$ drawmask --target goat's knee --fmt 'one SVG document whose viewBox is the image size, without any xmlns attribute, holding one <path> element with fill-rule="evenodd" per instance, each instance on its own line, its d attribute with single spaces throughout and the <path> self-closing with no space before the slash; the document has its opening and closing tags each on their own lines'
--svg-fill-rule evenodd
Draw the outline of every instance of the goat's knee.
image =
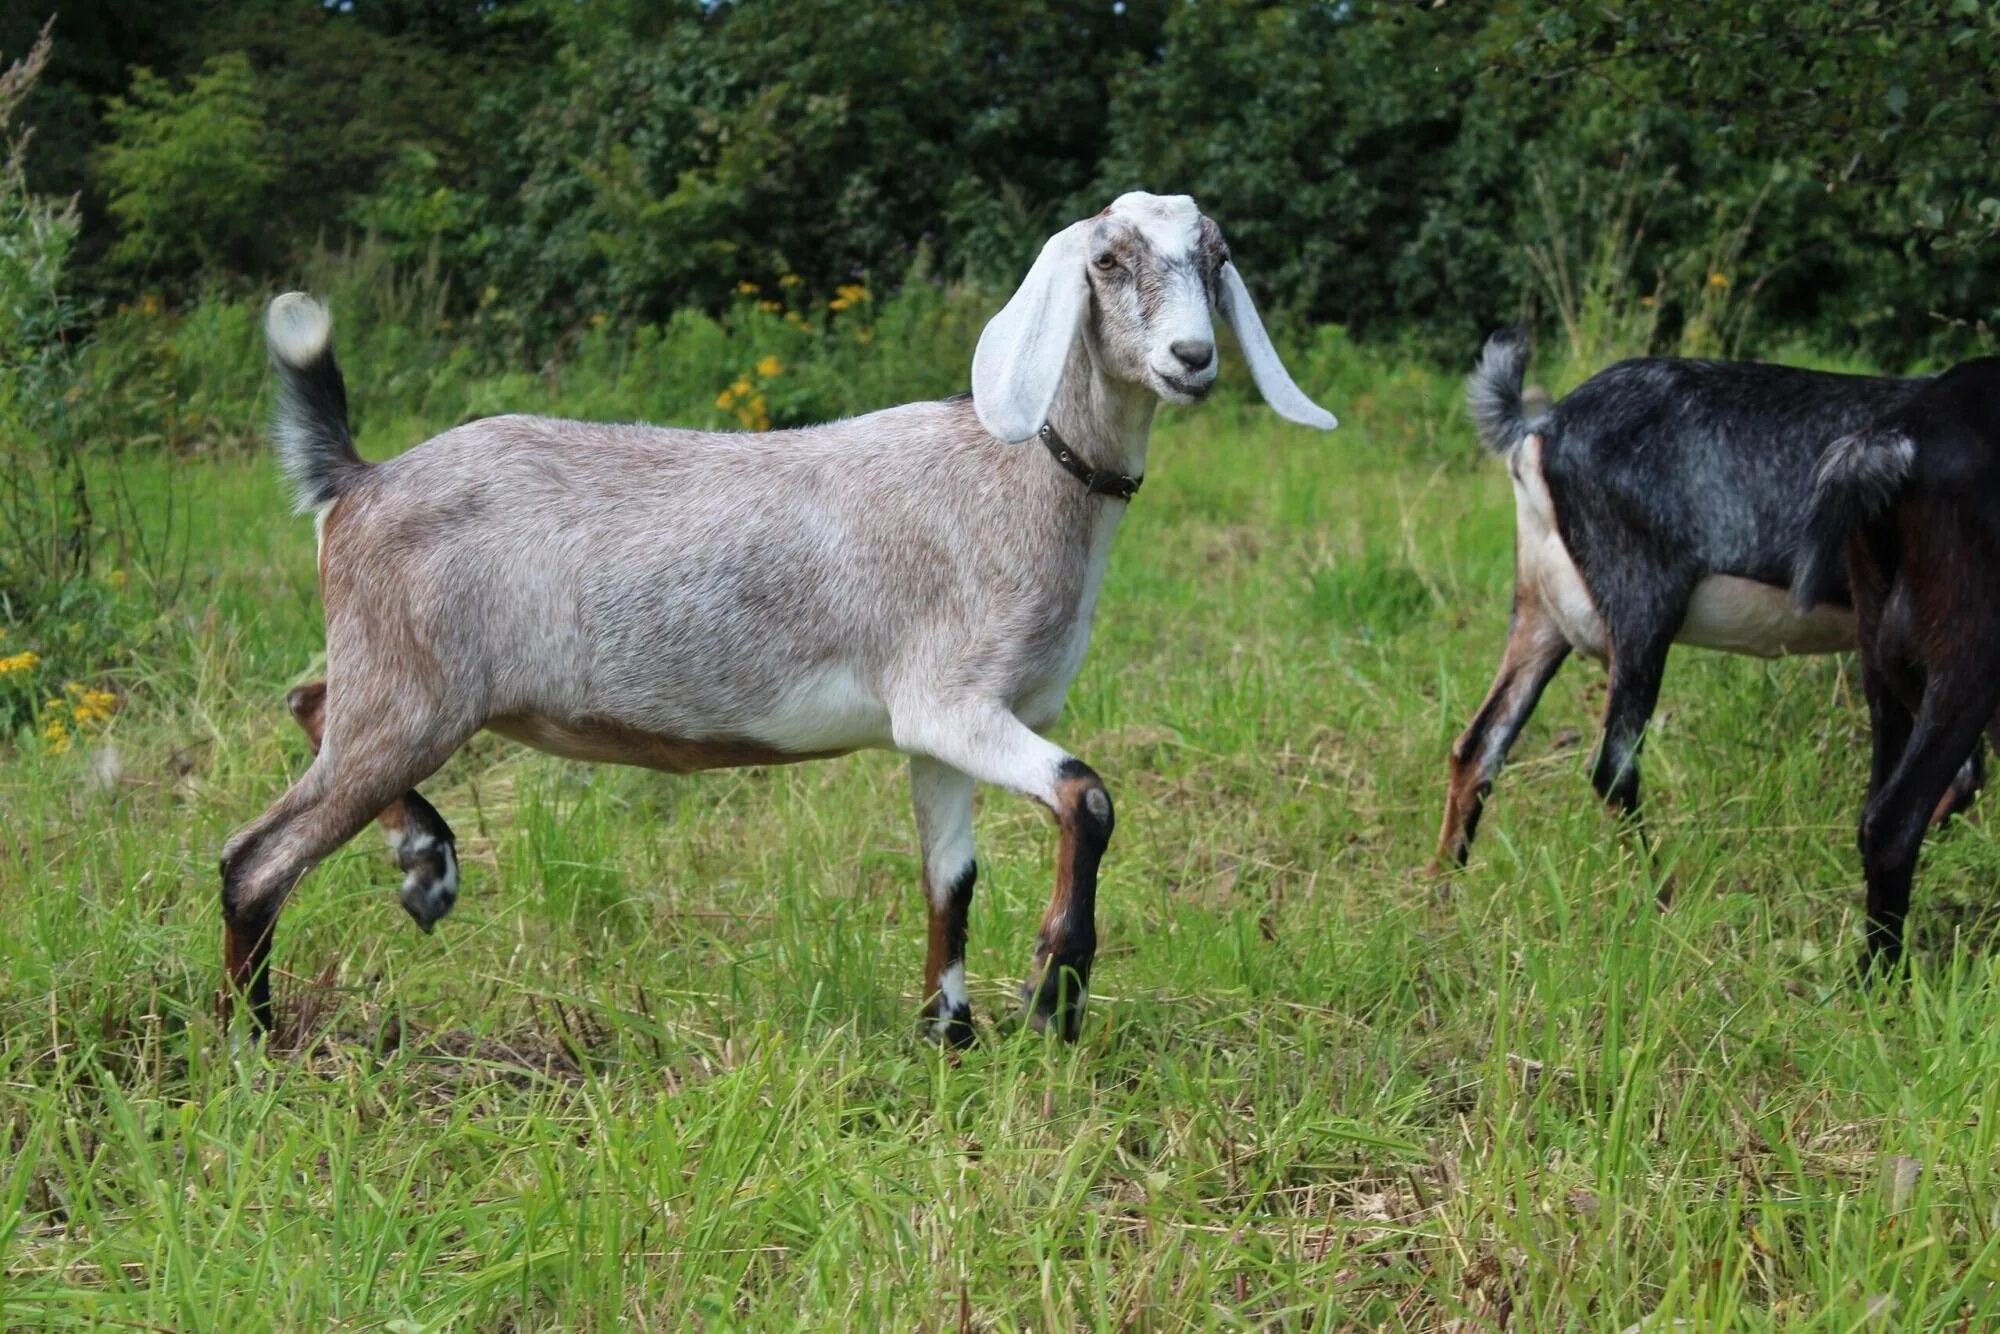
<svg viewBox="0 0 2000 1334">
<path fill-rule="evenodd" d="M 1097 941 L 1094 910 L 1098 867 L 1116 826 L 1112 800 L 1100 777 L 1083 762 L 1068 758 L 1058 770 L 1053 807 L 1061 833 L 1056 886 L 1036 942 L 1034 966 L 1023 990 L 1032 1025 L 1043 1030 L 1052 1023 L 1063 1037 L 1073 1041 L 1079 1033 Z"/>
<path fill-rule="evenodd" d="M 1098 774 L 1087 765 L 1077 759 L 1067 759 L 1060 767 L 1057 780 L 1058 818 L 1067 832 L 1073 826 L 1082 845 L 1099 858 L 1108 845 L 1116 823 L 1110 794 Z"/>
</svg>

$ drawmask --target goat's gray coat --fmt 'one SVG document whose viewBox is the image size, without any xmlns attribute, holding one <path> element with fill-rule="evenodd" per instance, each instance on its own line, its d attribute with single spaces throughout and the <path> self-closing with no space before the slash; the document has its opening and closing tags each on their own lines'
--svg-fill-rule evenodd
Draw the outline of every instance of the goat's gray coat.
<svg viewBox="0 0 2000 1334">
<path fill-rule="evenodd" d="M 1033 1019 L 1075 1035 L 1094 946 L 1094 873 L 1112 824 L 1110 801 L 1094 772 L 1036 733 L 1055 721 L 1083 655 L 1123 501 L 1089 494 L 1036 444 L 1016 444 L 1048 422 L 1091 464 L 1142 474 L 1155 402 L 1199 402 L 1215 380 L 1212 309 L 1232 323 L 1261 390 L 1283 415 L 1327 429 L 1334 421 L 1296 389 L 1271 349 L 1215 226 L 1186 199 L 1130 195 L 1050 240 L 1020 290 L 981 337 L 971 398 L 912 404 L 803 430 L 746 435 L 508 416 L 469 423 L 372 468 L 353 454 L 325 312 L 297 294 L 274 302 L 268 331 L 283 389 L 277 442 L 302 504 L 319 509 L 328 660 L 321 749 L 308 774 L 225 850 L 223 891 L 228 970 L 269 1026 L 268 939 L 281 901 L 309 867 L 399 800 L 482 726 L 561 755 L 681 771 L 891 748 L 908 753 L 933 918 L 925 987 L 938 1037 L 961 1043 L 972 1037 L 961 950 L 973 872 L 970 813 L 973 780 L 999 785 L 1047 805 L 1063 831 L 1058 878 L 1026 993 Z M 451 904 L 406 886 L 405 903 L 427 928 Z"/>
</svg>

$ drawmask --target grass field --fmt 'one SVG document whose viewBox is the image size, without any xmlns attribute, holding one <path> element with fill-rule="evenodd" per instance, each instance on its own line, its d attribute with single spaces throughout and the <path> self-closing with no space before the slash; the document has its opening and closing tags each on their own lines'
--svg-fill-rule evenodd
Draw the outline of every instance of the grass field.
<svg viewBox="0 0 2000 1334">
<path fill-rule="evenodd" d="M 1851 828 L 1866 765 L 1853 665 L 1677 655 L 1644 765 L 1654 862 L 1610 827 L 1585 779 L 1603 674 L 1585 662 L 1564 669 L 1495 791 L 1470 868 L 1444 886 L 1426 880 L 1448 745 L 1485 690 L 1506 625 L 1513 507 L 1501 469 L 1473 455 L 1452 379 L 1416 372 L 1325 394 L 1346 425 L 1323 438 L 1232 403 L 1163 417 L 1060 738 L 1106 776 L 1120 817 L 1101 892 L 1097 997 L 1076 1047 L 992 1031 L 1019 979 L 1052 873 L 1053 831 L 1026 803 L 985 794 L 969 965 L 984 1041 L 957 1061 L 915 1039 L 924 925 L 902 762 L 889 755 L 686 778 L 569 765 L 481 737 L 425 789 L 460 834 L 467 892 L 434 937 L 416 933 L 395 901 L 393 865 L 372 833 L 306 880 L 278 937 L 285 1045 L 235 1051 L 216 1023 L 218 850 L 306 761 L 280 697 L 319 653 L 310 523 L 289 518 L 266 460 L 233 456 L 186 469 L 196 583 L 167 628 L 174 652 L 117 680 L 123 705 L 98 747 L 6 753 L 0 785 L 0 1324 L 231 1328 L 1348 1328 L 1938 1328 L 2000 1316 L 2000 1001 L 1986 910 L 2000 849 L 1976 816 L 1933 843 L 1911 919 L 1917 967 L 1908 989 L 1869 995 L 1848 985 L 1861 894 Z M 402 422 L 362 441 L 377 456 L 418 437 Z"/>
</svg>

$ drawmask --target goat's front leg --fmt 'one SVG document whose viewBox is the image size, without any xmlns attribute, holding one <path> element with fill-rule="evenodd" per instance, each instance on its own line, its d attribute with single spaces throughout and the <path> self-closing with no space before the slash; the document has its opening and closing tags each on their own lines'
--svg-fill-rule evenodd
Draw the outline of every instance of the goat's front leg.
<svg viewBox="0 0 2000 1334">
<path fill-rule="evenodd" d="M 911 789 L 923 860 L 924 884 L 929 912 L 929 937 L 924 976 L 925 1011 L 934 1039 L 957 1048 L 969 1047 L 975 1039 L 965 973 L 966 929 L 977 871 L 972 828 L 974 779 L 936 760 L 920 755 L 910 758 Z"/>
<path fill-rule="evenodd" d="M 400 895 L 402 906 L 426 934 L 455 906 L 459 888 L 459 871 L 454 834 L 432 804 L 413 789 L 385 806 L 376 817 L 405 876 Z M 287 694 L 287 705 L 309 740 L 313 755 L 319 755 L 323 737 L 327 684 L 323 679 L 296 687 Z"/>
<path fill-rule="evenodd" d="M 1638 763 L 1644 735 L 1657 704 L 1673 633 L 1680 620 L 1679 615 L 1663 617 L 1641 630 L 1624 633 L 1613 630 L 1609 686 L 1600 741 L 1591 776 L 1593 787 L 1612 812 L 1628 823 L 1636 832 L 1642 851 L 1650 852 L 1640 818 L 1640 783 Z"/>
<path fill-rule="evenodd" d="M 1036 941 L 1030 973 L 1022 991 L 1025 1014 L 1038 1031 L 1052 1026 L 1068 1041 L 1079 1035 L 1096 946 L 1095 901 L 1099 864 L 1112 834 L 1114 819 L 1111 798 L 1094 770 L 1025 726 L 1004 707 L 997 703 L 918 710 L 916 718 L 898 719 L 896 744 L 913 754 L 927 756 L 976 779 L 1028 796 L 1049 808 L 1061 832 L 1055 886 Z"/>
</svg>

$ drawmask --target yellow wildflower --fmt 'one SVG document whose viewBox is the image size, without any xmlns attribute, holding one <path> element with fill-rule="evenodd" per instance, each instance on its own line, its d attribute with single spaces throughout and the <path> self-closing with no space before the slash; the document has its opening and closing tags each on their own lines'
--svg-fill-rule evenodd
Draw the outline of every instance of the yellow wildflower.
<svg viewBox="0 0 2000 1334">
<path fill-rule="evenodd" d="M 845 300 L 850 305 L 864 302 L 869 299 L 869 294 L 865 286 L 858 284 L 843 284 L 836 288 L 837 298 Z"/>
<path fill-rule="evenodd" d="M 24 650 L 17 653 L 0 658 L 0 676 L 5 676 L 29 672 L 40 664 L 40 656 L 32 650 Z"/>
<path fill-rule="evenodd" d="M 800 329 L 808 329 L 810 325 L 804 316 L 797 311 L 788 311 L 784 317 L 788 324 Z"/>
<path fill-rule="evenodd" d="M 731 392 L 739 397 L 748 397 L 753 391 L 753 386 L 747 377 L 739 377 L 731 386 Z"/>
<path fill-rule="evenodd" d="M 741 295 L 756 295 L 760 290 L 759 284 L 745 280 L 739 282 L 736 287 L 737 293 Z"/>
<path fill-rule="evenodd" d="M 47 747 L 52 753 L 59 754 L 67 753 L 71 746 L 71 737 L 68 729 L 60 718 L 51 716 L 45 725 L 42 734 L 43 739 Z"/>
<path fill-rule="evenodd" d="M 857 343 L 865 346 L 873 342 L 875 336 L 873 329 L 861 328 L 855 331 L 855 339 Z"/>
<path fill-rule="evenodd" d="M 128 581 L 127 573 L 122 569 L 113 569 L 106 574 L 105 580 L 108 585 L 115 590 L 121 591 L 126 588 Z"/>
<path fill-rule="evenodd" d="M 1712 272 L 1708 278 L 1708 284 L 1711 288 L 1720 289 L 1727 289 L 1730 285 L 1730 280 L 1726 275 L 1720 272 Z"/>
<path fill-rule="evenodd" d="M 848 309 L 853 303 L 847 298 L 837 296 L 828 302 L 828 311 L 839 312 Z"/>
<path fill-rule="evenodd" d="M 157 293 L 147 293 L 142 296 L 139 308 L 141 314 L 151 317 L 159 315 L 163 309 L 163 300 Z"/>
<path fill-rule="evenodd" d="M 755 366 L 756 373 L 761 377 L 767 379 L 776 377 L 783 373 L 784 367 L 782 361 L 775 355 L 767 354 L 758 361 Z"/>
<path fill-rule="evenodd" d="M 589 323 L 592 329 L 602 329 L 608 322 L 608 316 L 603 312 L 595 312 L 590 316 Z"/>
<path fill-rule="evenodd" d="M 1649 295 L 1640 296 L 1639 303 L 1643 308 L 1652 308 L 1657 304 L 1655 296 Z"/>
<path fill-rule="evenodd" d="M 785 309 L 781 301 L 767 299 L 758 303 L 758 310 L 768 314 L 779 314 Z"/>
<path fill-rule="evenodd" d="M 803 281 L 801 277 L 795 273 L 787 273 L 778 279 L 779 285 L 783 288 L 793 288 L 799 286 Z"/>
<path fill-rule="evenodd" d="M 766 401 L 762 394 L 755 394 L 735 410 L 737 419 L 745 427 L 754 431 L 769 430 L 770 420 Z"/>
<path fill-rule="evenodd" d="M 111 692 L 95 689 L 73 682 L 65 684 L 65 693 L 71 702 L 69 712 L 81 731 L 83 727 L 100 725 L 109 721 L 117 704 L 117 696 Z"/>
<path fill-rule="evenodd" d="M 715 405 L 718 409 L 729 409 L 735 400 L 737 394 L 731 389 L 725 388 L 716 398 Z"/>
</svg>

